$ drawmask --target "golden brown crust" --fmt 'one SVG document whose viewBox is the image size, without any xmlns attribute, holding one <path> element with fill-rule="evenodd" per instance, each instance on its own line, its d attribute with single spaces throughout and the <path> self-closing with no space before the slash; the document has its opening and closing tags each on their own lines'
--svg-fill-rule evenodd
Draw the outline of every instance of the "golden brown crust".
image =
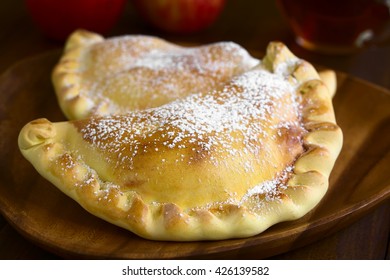
<svg viewBox="0 0 390 280">
<path fill-rule="evenodd" d="M 328 88 L 329 92 L 329 93 L 332 97 L 335 95 L 337 88 L 337 79 L 335 71 L 334 71 L 330 69 L 325 69 L 318 72 L 321 79 Z"/>
<path fill-rule="evenodd" d="M 207 92 L 228 80 L 235 75 L 243 73 L 258 64 L 258 60 L 253 58 L 241 47 L 231 42 L 224 42 L 196 47 L 182 47 L 155 37 L 135 35 L 105 39 L 97 34 L 78 29 L 68 39 L 62 56 L 52 73 L 52 79 L 59 103 L 65 115 L 70 119 L 80 119 L 93 115 L 100 115 L 123 114 L 131 110 L 138 110 L 152 107 L 156 107 L 196 92 Z"/>
<path fill-rule="evenodd" d="M 41 119 L 27 124 L 22 130 L 19 137 L 19 146 L 23 154 L 42 175 L 93 214 L 146 238 L 161 240 L 212 240 L 251 236 L 259 233 L 278 222 L 300 218 L 316 206 L 327 190 L 329 174 L 342 146 L 342 133 L 335 120 L 331 99 L 328 89 L 319 78 L 318 74 L 310 64 L 297 58 L 281 43 L 273 42 L 269 46 L 262 64 L 256 69 L 237 78 L 222 89 L 208 94 L 190 96 L 184 100 L 154 109 L 149 109 L 124 116 L 97 118 L 81 121 L 54 123 Z M 205 132 L 201 137 L 188 134 L 172 136 L 179 128 L 193 131 L 187 126 L 199 124 L 199 119 L 191 119 L 183 124 L 170 115 L 165 126 L 158 126 L 166 112 L 175 112 L 178 117 L 181 106 L 196 111 L 200 103 L 204 115 L 214 99 L 216 106 L 229 105 L 226 115 L 218 115 L 221 111 L 213 111 L 209 120 L 216 118 L 223 123 L 212 126 L 206 122 L 200 126 Z M 277 92 L 268 99 L 264 99 L 263 94 L 272 89 Z M 236 116 L 231 123 L 225 120 L 238 112 L 245 114 Z M 256 97 L 265 107 L 256 107 Z M 266 123 L 260 128 L 252 125 L 259 122 Z M 247 93 L 256 94 L 245 100 Z M 258 77 L 263 77 L 267 82 L 258 81 Z M 237 110 L 243 105 L 247 111 Z M 274 101 L 274 107 L 266 106 Z M 222 126 L 225 130 L 219 133 Z"/>
</svg>

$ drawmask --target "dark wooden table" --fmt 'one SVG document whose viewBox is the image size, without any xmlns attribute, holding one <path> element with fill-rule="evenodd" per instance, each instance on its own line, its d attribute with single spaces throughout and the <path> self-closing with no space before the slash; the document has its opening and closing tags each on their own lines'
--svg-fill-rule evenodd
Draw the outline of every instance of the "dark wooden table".
<svg viewBox="0 0 390 280">
<path fill-rule="evenodd" d="M 255 0 L 228 0 L 224 12 L 216 23 L 210 28 L 200 33 L 183 36 L 177 36 L 159 33 L 145 25 L 134 12 L 131 5 L 127 3 L 126 8 L 119 22 L 107 36 L 127 34 L 147 34 L 156 35 L 172 41 L 195 44 L 226 40 L 235 41 L 250 50 L 263 51 L 270 40 L 279 40 L 285 42 L 295 54 L 311 62 L 353 75 L 385 88 L 390 89 L 390 43 L 368 49 L 352 55 L 344 56 L 331 56 L 315 54 L 302 49 L 294 43 L 293 36 L 286 23 L 279 13 L 274 2 L 270 0 L 261 1 Z M 283 254 L 272 257 L 272 259 L 390 259 L 390 204 L 389 199 L 353 223 L 345 226 L 342 230 L 322 238 L 316 242 Z M 52 41 L 44 37 L 33 25 L 21 0 L 5 0 L 0 2 L 0 73 L 5 70 L 16 62 L 31 56 L 51 50 L 62 48 L 62 43 Z M 59 257 L 43 250 L 22 236 L 0 214 L 0 259 L 58 259 Z"/>
</svg>

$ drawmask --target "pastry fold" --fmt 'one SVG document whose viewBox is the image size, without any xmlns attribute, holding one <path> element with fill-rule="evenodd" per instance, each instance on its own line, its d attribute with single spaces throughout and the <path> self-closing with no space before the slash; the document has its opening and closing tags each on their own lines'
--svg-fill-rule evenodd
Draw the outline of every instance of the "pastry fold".
<svg viewBox="0 0 390 280">
<path fill-rule="evenodd" d="M 257 65 L 259 61 L 251 56 L 245 49 L 233 42 L 221 42 L 195 47 L 183 47 L 153 36 L 137 35 L 129 35 L 106 39 L 98 34 L 82 30 L 77 30 L 68 38 L 62 57 L 52 72 L 52 79 L 61 109 L 69 119 L 79 119 L 99 115 L 125 114 L 130 111 L 160 106 L 194 93 L 202 92 L 206 93 L 227 81 Z"/>
<path fill-rule="evenodd" d="M 233 77 L 228 81 L 213 89 L 206 91 L 200 90 L 161 105 L 120 114 L 55 123 L 42 119 L 32 121 L 21 130 L 19 137 L 19 146 L 22 153 L 34 166 L 40 174 L 94 215 L 149 239 L 178 241 L 211 240 L 253 236 L 282 221 L 298 219 L 315 207 L 324 195 L 328 187 L 328 178 L 342 145 L 342 132 L 336 123 L 330 93 L 311 64 L 297 58 L 282 43 L 273 42 L 268 45 L 265 57 L 252 69 Z"/>
</svg>

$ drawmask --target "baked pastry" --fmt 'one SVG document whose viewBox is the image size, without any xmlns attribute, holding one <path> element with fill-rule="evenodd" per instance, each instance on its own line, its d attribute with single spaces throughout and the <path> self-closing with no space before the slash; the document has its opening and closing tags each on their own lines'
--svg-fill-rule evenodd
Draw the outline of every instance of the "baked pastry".
<svg viewBox="0 0 390 280">
<path fill-rule="evenodd" d="M 52 73 L 52 79 L 60 106 L 65 114 L 70 119 L 79 119 L 95 115 L 123 114 L 129 111 L 156 107 L 196 92 L 207 92 L 220 84 L 229 80 L 235 75 L 243 73 L 258 64 L 258 60 L 250 56 L 244 48 L 232 42 L 222 42 L 196 47 L 182 47 L 159 38 L 150 36 L 132 35 L 117 37 L 106 39 L 97 34 L 82 30 L 73 32 L 67 41 L 63 55 Z"/>
<path fill-rule="evenodd" d="M 125 114 L 54 123 L 44 119 L 33 120 L 20 131 L 19 146 L 22 153 L 34 166 L 40 174 L 94 215 L 149 239 L 160 240 L 213 240 L 253 236 L 263 231 L 275 223 L 300 218 L 318 204 L 328 188 L 328 178 L 342 145 L 342 132 L 336 123 L 330 93 L 311 64 L 297 58 L 281 43 L 273 42 L 267 47 L 266 55 L 258 66 L 234 78 L 223 86 L 205 93 L 196 93 L 155 108 L 129 112 Z"/>
<path fill-rule="evenodd" d="M 330 69 L 324 69 L 320 71 L 319 70 L 319 74 L 320 78 L 327 87 L 332 98 L 334 96 L 337 90 L 337 80 L 335 71 L 334 71 Z"/>
</svg>

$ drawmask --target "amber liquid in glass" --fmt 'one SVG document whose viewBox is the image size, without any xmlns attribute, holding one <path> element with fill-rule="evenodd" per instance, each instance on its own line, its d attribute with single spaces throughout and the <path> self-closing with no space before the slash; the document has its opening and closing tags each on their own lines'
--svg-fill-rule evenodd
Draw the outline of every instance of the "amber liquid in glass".
<svg viewBox="0 0 390 280">
<path fill-rule="evenodd" d="M 357 48 L 362 46 L 383 31 L 390 18 L 390 1 L 382 0 L 278 0 L 279 5 L 297 36 L 297 42 L 305 47 L 313 49 L 318 48 L 335 52 Z"/>
</svg>

